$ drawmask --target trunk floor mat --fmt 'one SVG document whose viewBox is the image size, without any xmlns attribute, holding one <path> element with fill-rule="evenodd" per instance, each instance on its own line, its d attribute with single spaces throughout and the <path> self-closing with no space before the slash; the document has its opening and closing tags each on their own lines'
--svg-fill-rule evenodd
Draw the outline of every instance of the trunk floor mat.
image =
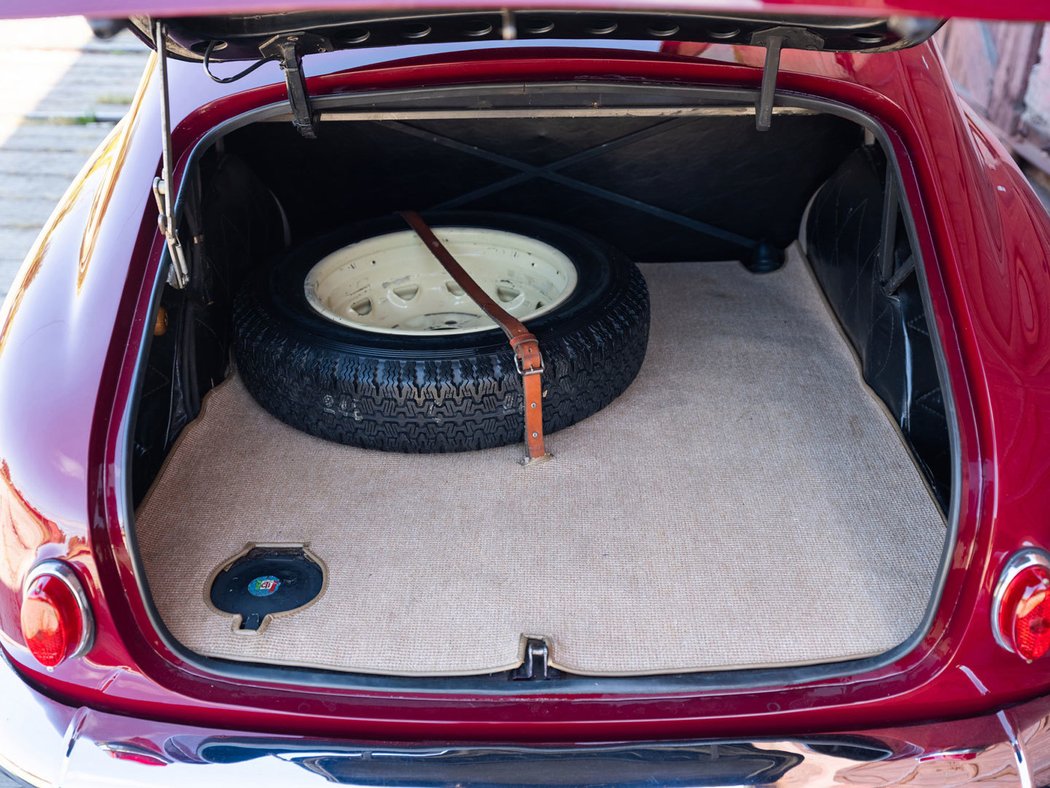
<svg viewBox="0 0 1050 788">
<path fill-rule="evenodd" d="M 605 410 L 549 438 L 554 461 L 529 468 L 520 467 L 521 446 L 450 455 L 401 455 L 345 447 L 306 435 L 280 423 L 254 403 L 236 376 L 211 392 L 200 417 L 187 427 L 138 514 L 137 538 L 155 605 L 174 638 L 200 654 L 236 660 L 388 674 L 446 675 L 494 672 L 521 664 L 523 635 L 549 638 L 553 666 L 585 674 L 623 675 L 817 663 L 875 655 L 902 643 L 919 625 L 931 594 L 945 536 L 944 522 L 887 413 L 860 380 L 858 367 L 805 266 L 794 249 L 781 271 L 756 277 L 736 263 L 643 265 L 651 291 L 653 322 L 648 355 L 636 382 Z M 213 572 L 253 544 L 305 544 L 328 569 L 327 588 L 311 606 L 273 620 L 258 634 L 235 633 L 235 618 L 210 607 L 208 593 Z"/>
</svg>

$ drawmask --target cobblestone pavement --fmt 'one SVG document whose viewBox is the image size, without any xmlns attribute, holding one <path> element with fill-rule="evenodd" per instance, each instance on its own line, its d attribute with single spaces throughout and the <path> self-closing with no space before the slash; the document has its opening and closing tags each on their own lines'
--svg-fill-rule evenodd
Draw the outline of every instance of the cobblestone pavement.
<svg viewBox="0 0 1050 788">
<path fill-rule="evenodd" d="M 3 76 L 3 101 L 0 105 L 0 298 L 6 293 L 18 267 L 64 191 L 89 156 L 128 108 L 149 52 L 132 34 L 124 32 L 109 41 L 94 40 L 86 23 L 78 17 L 52 19 L 0 22 L 4 42 L 15 43 L 0 50 L 0 72 Z"/>
<path fill-rule="evenodd" d="M 21 21 L 0 21 L 0 39 L 8 43 L 0 51 L 0 72 L 3 82 L 0 110 L 0 299 L 6 293 L 15 273 L 65 189 L 93 151 L 128 108 L 145 64 L 148 50 L 128 32 L 105 42 L 94 39 L 82 18 L 67 18 Z M 23 785 L 0 773 L 0 788 L 12 788 Z"/>
</svg>

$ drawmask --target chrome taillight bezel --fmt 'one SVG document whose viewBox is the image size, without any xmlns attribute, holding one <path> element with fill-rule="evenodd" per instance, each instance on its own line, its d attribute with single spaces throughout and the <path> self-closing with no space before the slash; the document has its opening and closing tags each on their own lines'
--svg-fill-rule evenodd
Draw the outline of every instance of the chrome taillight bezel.
<svg viewBox="0 0 1050 788">
<path fill-rule="evenodd" d="M 63 583 L 71 592 L 76 602 L 81 619 L 81 636 L 76 646 L 63 661 L 74 659 L 82 656 L 89 652 L 94 642 L 95 624 L 89 600 L 82 584 L 72 567 L 64 561 L 57 559 L 47 559 L 35 565 L 25 577 L 22 586 L 23 598 L 36 580 L 44 576 L 54 577 Z"/>
<path fill-rule="evenodd" d="M 1015 577 L 1025 570 L 1031 567 L 1040 567 L 1050 572 L 1050 553 L 1039 548 L 1029 547 L 1019 551 L 1012 556 L 1003 568 L 993 591 L 991 609 L 991 625 L 994 638 L 997 644 L 1010 653 L 1020 656 L 1013 643 L 1011 635 L 1002 631 L 1001 622 L 1001 610 L 1007 591 Z"/>
</svg>

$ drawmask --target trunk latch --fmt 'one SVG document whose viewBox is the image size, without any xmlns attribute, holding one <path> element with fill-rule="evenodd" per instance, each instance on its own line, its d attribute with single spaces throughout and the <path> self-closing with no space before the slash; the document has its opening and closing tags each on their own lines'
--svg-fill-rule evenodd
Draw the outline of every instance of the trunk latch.
<svg viewBox="0 0 1050 788">
<path fill-rule="evenodd" d="M 549 655 L 549 647 L 547 641 L 541 638 L 530 637 L 525 639 L 524 648 L 524 657 L 522 665 L 511 673 L 511 679 L 516 681 L 533 680 L 542 680 L 550 678 Z"/>
</svg>

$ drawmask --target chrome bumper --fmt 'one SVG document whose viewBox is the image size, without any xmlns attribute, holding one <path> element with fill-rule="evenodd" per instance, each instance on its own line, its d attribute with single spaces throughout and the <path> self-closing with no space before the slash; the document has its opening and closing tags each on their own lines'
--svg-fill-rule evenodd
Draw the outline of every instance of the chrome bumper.
<svg viewBox="0 0 1050 788">
<path fill-rule="evenodd" d="M 421 746 L 360 744 L 339 741 L 252 733 L 164 723 L 65 706 L 31 689 L 0 658 L 0 768 L 33 785 L 83 785 L 228 786 L 379 785 L 579 785 L 583 784 L 712 786 L 971 785 L 1042 786 L 1050 779 L 1050 698 L 1043 698 L 1009 710 L 967 720 L 784 740 L 742 740 L 641 743 L 565 747 L 494 745 Z"/>
</svg>

